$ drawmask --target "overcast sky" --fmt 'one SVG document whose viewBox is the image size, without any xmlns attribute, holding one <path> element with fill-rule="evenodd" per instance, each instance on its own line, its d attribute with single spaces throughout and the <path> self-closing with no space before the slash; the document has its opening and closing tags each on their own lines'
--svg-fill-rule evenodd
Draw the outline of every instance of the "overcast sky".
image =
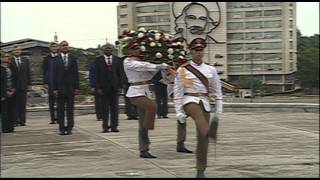
<svg viewBox="0 0 320 180">
<path fill-rule="evenodd" d="M 57 32 L 60 41 L 63 40 L 67 40 L 71 46 L 82 48 L 97 47 L 98 44 L 104 44 L 107 37 L 109 42 L 114 43 L 117 37 L 117 8 L 118 2 L 79 2 L 75 3 L 71 2 L 45 2 L 41 3 L 37 2 L 1 2 L 1 41 L 4 42 L 12 41 L 26 38 L 30 38 L 47 41 L 52 41 L 55 32 Z M 297 25 L 303 35 L 310 36 L 315 34 L 319 34 L 319 3 L 315 2 L 297 2 Z"/>
</svg>

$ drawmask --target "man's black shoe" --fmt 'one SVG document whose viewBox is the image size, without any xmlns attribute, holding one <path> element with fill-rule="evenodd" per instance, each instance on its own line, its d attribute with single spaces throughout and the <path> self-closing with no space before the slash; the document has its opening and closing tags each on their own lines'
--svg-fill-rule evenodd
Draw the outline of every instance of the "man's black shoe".
<svg viewBox="0 0 320 180">
<path fill-rule="evenodd" d="M 72 131 L 68 131 L 67 130 L 66 135 L 72 135 Z"/>
<path fill-rule="evenodd" d="M 140 153 L 140 157 L 143 158 L 156 158 L 158 157 L 151 155 L 148 151 L 144 151 Z"/>
<path fill-rule="evenodd" d="M 48 124 L 56 124 L 54 123 L 56 122 L 52 121 Z"/>
<path fill-rule="evenodd" d="M 59 135 L 65 135 L 67 134 L 63 131 L 60 131 Z"/>
<path fill-rule="evenodd" d="M 109 129 L 105 129 L 101 132 L 104 133 L 108 133 L 109 131 Z"/>
<path fill-rule="evenodd" d="M 163 118 L 167 119 L 168 117 L 167 116 L 163 116 Z"/>
<path fill-rule="evenodd" d="M 26 124 L 24 123 L 20 123 L 20 126 L 26 126 Z"/>
<path fill-rule="evenodd" d="M 193 152 L 189 150 L 183 145 L 177 145 L 177 149 L 176 150 L 177 152 L 188 153 L 193 153 Z"/>
<path fill-rule="evenodd" d="M 111 132 L 119 132 L 119 130 L 117 129 L 111 129 Z"/>
</svg>

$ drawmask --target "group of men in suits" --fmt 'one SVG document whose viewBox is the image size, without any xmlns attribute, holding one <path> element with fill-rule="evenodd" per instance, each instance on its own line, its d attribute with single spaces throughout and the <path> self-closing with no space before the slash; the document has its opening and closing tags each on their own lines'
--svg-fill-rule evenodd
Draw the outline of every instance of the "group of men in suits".
<svg viewBox="0 0 320 180">
<path fill-rule="evenodd" d="M 1 101 L 4 106 L 1 108 L 2 124 L 4 124 L 2 131 L 5 132 L 14 132 L 14 126 L 26 126 L 26 105 L 27 93 L 31 81 L 30 76 L 30 71 L 29 60 L 25 57 L 21 56 L 22 50 L 19 45 L 14 45 L 12 53 L 12 58 L 9 52 L 1 52 L 1 70 L 2 68 L 1 77 L 2 81 L 1 86 Z"/>
</svg>

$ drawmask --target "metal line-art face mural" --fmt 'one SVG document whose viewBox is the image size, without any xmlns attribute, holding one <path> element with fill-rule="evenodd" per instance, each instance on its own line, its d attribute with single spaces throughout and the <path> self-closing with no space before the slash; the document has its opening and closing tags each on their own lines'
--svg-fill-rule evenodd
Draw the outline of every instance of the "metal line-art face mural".
<svg viewBox="0 0 320 180">
<path fill-rule="evenodd" d="M 221 19 L 221 13 L 219 4 L 216 1 L 215 3 L 217 11 L 214 13 L 214 17 L 210 16 L 210 13 L 207 8 L 203 4 L 196 2 L 192 2 L 185 5 L 182 10 L 178 10 L 175 1 L 172 4 L 172 12 L 175 19 L 174 24 L 175 22 L 175 27 L 176 35 L 184 39 L 184 40 L 188 46 L 192 40 L 196 38 L 203 38 L 208 44 L 211 41 L 216 44 L 222 44 L 211 36 L 210 33 L 220 25 Z M 182 3 L 181 1 L 176 3 Z M 209 2 L 212 3 L 214 2 Z"/>
</svg>

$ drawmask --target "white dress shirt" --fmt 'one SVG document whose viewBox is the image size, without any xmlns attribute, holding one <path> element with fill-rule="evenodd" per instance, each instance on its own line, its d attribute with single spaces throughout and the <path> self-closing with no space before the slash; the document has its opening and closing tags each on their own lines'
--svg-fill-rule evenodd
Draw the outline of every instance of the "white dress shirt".
<svg viewBox="0 0 320 180">
<path fill-rule="evenodd" d="M 181 113 L 185 114 L 183 109 L 183 105 L 193 102 L 198 104 L 202 101 L 205 109 L 207 112 L 211 112 L 211 108 L 209 100 L 207 96 L 196 97 L 194 96 L 184 95 L 184 93 L 205 93 L 214 94 L 216 101 L 216 113 L 220 114 L 223 112 L 222 103 L 222 95 L 220 79 L 215 68 L 215 67 L 203 63 L 199 65 L 191 61 L 190 64 L 198 70 L 208 79 L 209 83 L 209 93 L 202 82 L 192 73 L 183 67 L 178 68 L 177 73 L 174 84 L 174 93 L 175 109 L 177 114 Z M 186 79 L 192 83 L 191 87 L 185 87 L 182 83 L 182 71 L 184 71 Z"/>
<path fill-rule="evenodd" d="M 69 57 L 68 53 L 64 54 L 65 53 L 61 53 L 62 58 L 64 61 L 64 57 L 66 57 L 65 61 L 66 59 L 66 63 L 65 66 L 68 66 L 68 55 Z"/>
<path fill-rule="evenodd" d="M 136 57 L 127 57 L 124 61 L 124 70 L 128 79 L 129 84 L 130 83 L 141 82 L 151 80 L 154 75 L 159 71 L 159 69 L 156 64 L 153 64 L 145 61 L 141 61 Z M 143 85 L 137 85 L 131 86 L 129 87 L 127 92 L 126 97 L 130 97 L 145 96 L 150 97 L 150 92 L 148 83 Z"/>
<path fill-rule="evenodd" d="M 112 55 L 109 56 L 110 60 L 108 60 L 108 56 L 104 55 L 105 61 L 107 65 L 110 65 L 112 64 Z M 109 63 L 110 63 L 111 64 L 109 64 Z"/>
</svg>

